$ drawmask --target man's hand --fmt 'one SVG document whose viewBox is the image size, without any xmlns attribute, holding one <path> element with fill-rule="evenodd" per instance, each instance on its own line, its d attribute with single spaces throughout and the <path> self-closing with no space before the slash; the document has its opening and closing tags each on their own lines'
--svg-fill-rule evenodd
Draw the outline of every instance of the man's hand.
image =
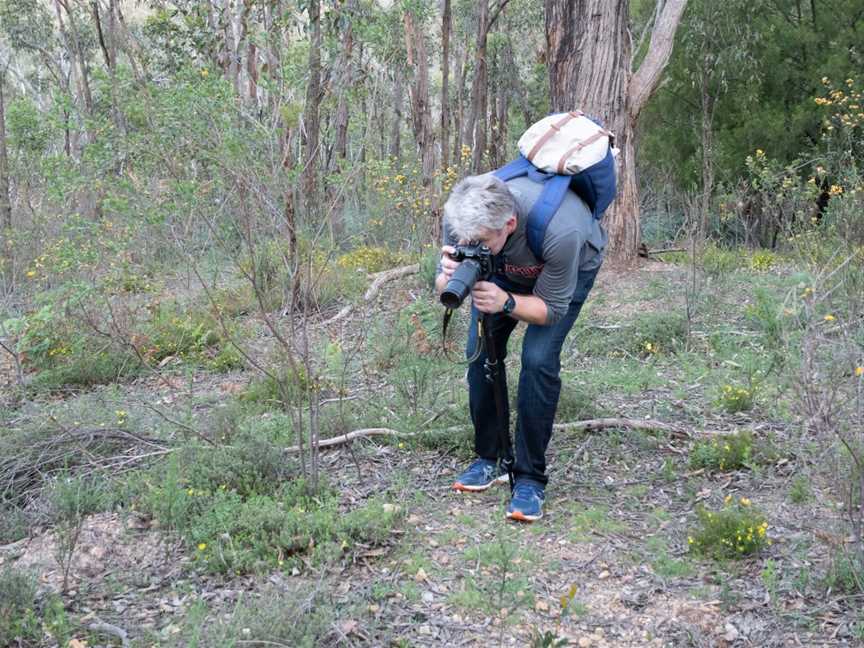
<svg viewBox="0 0 864 648">
<path fill-rule="evenodd" d="M 472 301 L 474 305 L 480 312 L 490 314 L 501 312 L 508 298 L 507 293 L 497 285 L 491 282 L 482 281 L 478 281 L 472 290 Z"/>
<path fill-rule="evenodd" d="M 450 256 L 456 252 L 455 248 L 446 244 L 441 249 L 442 253 L 441 262 L 441 271 L 435 279 L 435 287 L 438 295 L 444 290 L 452 275 L 460 263 L 453 260 Z"/>
<path fill-rule="evenodd" d="M 445 278 L 445 283 L 449 281 L 453 273 L 460 264 L 461 263 L 453 260 L 450 255 L 455 254 L 456 250 L 453 246 L 446 245 L 441 248 L 442 253 L 441 262 L 442 273 Z"/>
</svg>

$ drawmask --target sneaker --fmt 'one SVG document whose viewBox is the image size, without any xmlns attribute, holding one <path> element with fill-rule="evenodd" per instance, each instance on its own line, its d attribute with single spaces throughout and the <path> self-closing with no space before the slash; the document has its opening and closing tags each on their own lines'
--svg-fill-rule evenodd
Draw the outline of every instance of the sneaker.
<svg viewBox="0 0 864 648">
<path fill-rule="evenodd" d="M 543 515 L 543 507 L 545 496 L 544 487 L 534 482 L 522 480 L 516 482 L 512 495 L 510 504 L 508 506 L 506 516 L 507 518 L 524 522 L 532 522 L 540 519 Z"/>
<path fill-rule="evenodd" d="M 458 477 L 452 487 L 454 490 L 476 492 L 483 491 L 487 489 L 495 483 L 504 483 L 508 481 L 508 475 L 500 469 L 497 462 L 485 459 L 478 458 Z"/>
</svg>

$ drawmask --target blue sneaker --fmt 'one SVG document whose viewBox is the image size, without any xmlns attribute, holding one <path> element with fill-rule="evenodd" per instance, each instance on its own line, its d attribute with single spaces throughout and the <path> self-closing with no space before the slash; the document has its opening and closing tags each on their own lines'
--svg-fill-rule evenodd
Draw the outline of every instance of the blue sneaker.
<svg viewBox="0 0 864 648">
<path fill-rule="evenodd" d="M 500 469 L 496 461 L 478 458 L 458 477 L 452 487 L 455 490 L 462 491 L 477 492 L 486 490 L 495 483 L 504 483 L 508 481 L 508 475 Z"/>
<path fill-rule="evenodd" d="M 545 498 L 544 486 L 531 481 L 523 480 L 516 482 L 506 514 L 506 518 L 526 522 L 532 522 L 540 519 L 543 515 L 543 506 Z"/>
</svg>

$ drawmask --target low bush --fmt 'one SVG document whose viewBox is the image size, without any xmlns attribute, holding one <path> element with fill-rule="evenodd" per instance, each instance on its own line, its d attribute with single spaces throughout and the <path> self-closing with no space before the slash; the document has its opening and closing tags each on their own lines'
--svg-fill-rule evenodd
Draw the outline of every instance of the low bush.
<svg viewBox="0 0 864 648">
<path fill-rule="evenodd" d="M 336 492 L 325 485 L 314 491 L 296 474 L 296 466 L 286 460 L 280 448 L 264 440 L 241 435 L 233 440 L 233 446 L 212 448 L 201 446 L 187 449 L 151 470 L 138 484 L 137 507 L 154 518 L 167 530 L 177 533 L 194 553 L 196 561 L 205 571 L 225 573 L 249 573 L 274 568 L 304 567 L 310 561 L 335 560 L 356 543 L 379 543 L 385 540 L 401 514 L 397 508 L 380 500 L 370 501 L 350 511 L 341 510 Z"/>
<path fill-rule="evenodd" d="M 61 600 L 55 595 L 50 595 L 40 598 L 37 594 L 37 584 L 35 576 L 7 566 L 0 568 L 0 645 L 7 646 L 66 645 L 71 633 L 70 624 Z"/>
<path fill-rule="evenodd" d="M 768 523 L 764 514 L 752 505 L 751 501 L 745 497 L 740 497 L 737 501 L 728 495 L 721 510 L 713 511 L 703 508 L 697 509 L 699 525 L 688 537 L 689 548 L 698 554 L 717 559 L 736 558 L 756 553 L 772 543 L 767 537 Z"/>
<path fill-rule="evenodd" d="M 745 431 L 710 439 L 697 441 L 690 453 L 689 459 L 691 467 L 720 471 L 731 471 L 747 467 L 753 459 L 754 451 L 754 443 L 752 434 Z"/>
</svg>

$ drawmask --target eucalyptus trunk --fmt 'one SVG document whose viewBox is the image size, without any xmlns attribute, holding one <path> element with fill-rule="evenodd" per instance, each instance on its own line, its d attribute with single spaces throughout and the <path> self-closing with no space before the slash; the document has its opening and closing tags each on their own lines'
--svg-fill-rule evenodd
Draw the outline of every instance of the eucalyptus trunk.
<svg viewBox="0 0 864 648">
<path fill-rule="evenodd" d="M 413 13 L 406 10 L 404 17 L 405 36 L 409 68 L 413 69 L 413 78 L 409 92 L 411 102 L 413 134 L 421 157 L 422 181 L 424 186 L 430 184 L 434 167 L 434 132 L 432 125 L 429 85 L 429 65 L 424 35 L 417 27 Z"/>
<path fill-rule="evenodd" d="M 12 210 L 10 192 L 10 184 L 5 122 L 5 97 L 4 93 L 5 75 L 4 69 L 0 73 L 0 231 L 4 235 L 0 237 L 10 248 L 3 252 L 11 256 L 10 234 L 12 230 Z"/>
<path fill-rule="evenodd" d="M 450 44 L 450 35 L 452 27 L 451 0 L 444 0 L 442 23 L 442 60 L 441 64 L 442 74 L 441 105 L 441 120 L 440 124 L 441 138 L 441 168 L 445 170 L 449 165 L 449 127 L 450 123 L 449 88 Z"/>
<path fill-rule="evenodd" d="M 637 257 L 641 236 L 639 218 L 639 201 L 635 162 L 634 134 L 639 115 L 659 82 L 671 54 L 675 33 L 687 0 L 666 0 L 654 24 L 647 53 L 637 70 L 632 69 L 632 51 L 629 30 L 629 0 L 546 0 L 546 40 L 552 111 L 580 110 L 601 120 L 615 135 L 615 143 L 620 151 L 618 159 L 618 196 L 603 219 L 609 234 L 612 259 L 629 263 Z"/>
</svg>

